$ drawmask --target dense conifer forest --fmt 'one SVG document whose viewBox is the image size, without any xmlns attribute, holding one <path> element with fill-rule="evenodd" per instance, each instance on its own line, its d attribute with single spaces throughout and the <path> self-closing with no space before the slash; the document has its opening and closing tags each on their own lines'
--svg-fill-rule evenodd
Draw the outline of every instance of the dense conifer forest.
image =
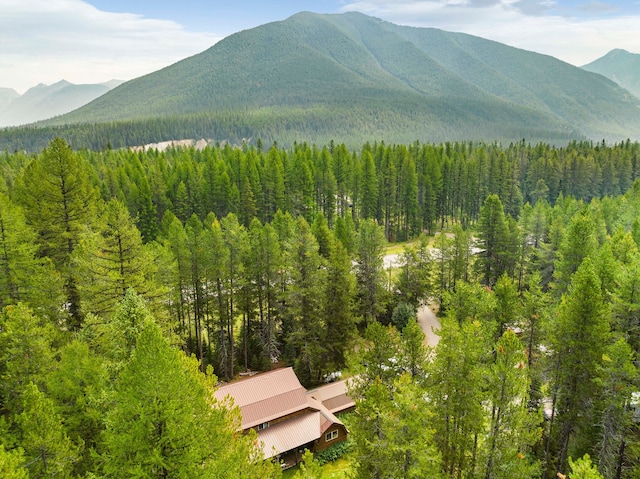
<svg viewBox="0 0 640 479">
<path fill-rule="evenodd" d="M 334 143 L 263 149 L 261 142 L 196 149 L 75 151 L 59 137 L 38 153 L 0 153 L 0 476 L 10 478 L 280 477 L 280 466 L 259 460 L 254 435 L 240 435 L 238 412 L 212 398 L 216 381 L 229 381 L 245 370 L 260 371 L 291 364 L 305 387 L 321 383 L 326 375 L 338 370 L 357 378 L 350 385 L 357 409 L 347 418 L 353 475 L 360 478 L 554 478 L 559 471 L 573 478 L 632 478 L 640 474 L 637 356 L 640 346 L 640 144 L 574 142 L 565 146 L 473 143 L 405 144 L 366 143 L 356 150 Z M 426 348 L 414 315 L 426 303 L 439 310 L 440 341 L 433 350 Z M 388 242 L 403 242 L 397 268 L 385 269 L 383 260 Z"/>
</svg>

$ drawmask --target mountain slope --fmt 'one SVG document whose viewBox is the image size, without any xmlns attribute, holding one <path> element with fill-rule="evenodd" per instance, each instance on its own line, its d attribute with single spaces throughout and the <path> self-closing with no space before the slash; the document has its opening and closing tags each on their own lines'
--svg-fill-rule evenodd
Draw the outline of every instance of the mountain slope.
<svg viewBox="0 0 640 479">
<path fill-rule="evenodd" d="M 74 110 L 86 104 L 123 82 L 114 80 L 103 84 L 90 84 L 76 85 L 63 80 L 49 86 L 41 84 L 30 89 L 21 96 L 17 95 L 0 110 L 0 126 L 6 126 L 26 124 L 60 115 Z"/>
<path fill-rule="evenodd" d="M 476 37 L 430 29 L 399 26 L 357 13 L 323 15 L 306 13 L 231 35 L 206 51 L 161 70 L 126 83 L 73 112 L 43 123 L 47 125 L 94 122 L 128 121 L 193 115 L 231 113 L 255 116 L 259 113 L 290 118 L 314 114 L 321 118 L 323 133 L 338 140 L 352 130 L 357 118 L 379 118 L 379 123 L 366 127 L 389 141 L 396 140 L 399 133 L 411 134 L 413 139 L 440 140 L 445 135 L 455 135 L 446 139 L 500 139 L 573 138 L 585 136 L 597 139 L 623 139 L 635 135 L 640 125 L 640 102 L 613 82 L 550 57 L 520 50 Z M 247 136 L 261 136 L 260 127 L 253 124 L 247 127 Z M 289 125 L 289 130 L 309 135 L 309 129 L 298 124 Z M 387 122 L 387 118 L 399 118 L 405 127 L 402 131 Z"/>
<path fill-rule="evenodd" d="M 636 54 L 620 49 L 614 49 L 602 57 L 582 67 L 583 69 L 600 74 L 614 81 L 635 95 L 640 98 L 640 54 Z"/>
<path fill-rule="evenodd" d="M 0 111 L 4 110 L 13 100 L 19 97 L 19 94 L 15 90 L 8 88 L 0 88 Z"/>
</svg>

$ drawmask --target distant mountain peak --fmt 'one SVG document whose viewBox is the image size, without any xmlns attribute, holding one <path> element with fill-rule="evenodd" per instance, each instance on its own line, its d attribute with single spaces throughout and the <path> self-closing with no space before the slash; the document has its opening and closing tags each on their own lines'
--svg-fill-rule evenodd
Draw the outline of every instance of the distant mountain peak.
<svg viewBox="0 0 640 479">
<path fill-rule="evenodd" d="M 77 85 L 63 79 L 55 83 L 48 85 L 41 83 L 29 89 L 21 96 L 14 91 L 4 92 L 0 91 L 0 126 L 13 126 L 27 124 L 61 115 L 78 108 L 94 100 L 122 82 L 112 80 L 103 84 L 87 84 Z"/>
<path fill-rule="evenodd" d="M 225 111 L 245 120 L 264 125 L 275 123 L 277 114 L 287 118 L 292 137 L 302 131 L 308 141 L 316 141 L 322 128 L 323 140 L 353 135 L 383 138 L 396 142 L 478 139 L 486 140 L 571 138 L 625 139 L 640 132 L 640 102 L 611 81 L 550 57 L 467 34 L 398 25 L 356 12 L 329 14 L 302 12 L 288 18 L 232 34 L 205 51 L 150 74 L 128 81 L 82 108 L 44 123 L 46 125 L 112 122 L 210 118 Z M 270 135 L 268 128 L 263 131 L 248 130 L 246 136 Z"/>
<path fill-rule="evenodd" d="M 591 72 L 598 73 L 614 81 L 632 93 L 640 99 L 640 54 L 632 53 L 623 49 L 613 49 L 605 55 L 582 67 L 584 69 Z"/>
</svg>

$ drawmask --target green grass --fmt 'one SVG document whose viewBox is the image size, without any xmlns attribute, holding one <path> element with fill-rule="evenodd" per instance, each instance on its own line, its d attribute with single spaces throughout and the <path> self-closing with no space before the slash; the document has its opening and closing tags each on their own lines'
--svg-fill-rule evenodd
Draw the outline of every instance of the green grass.
<svg viewBox="0 0 640 479">
<path fill-rule="evenodd" d="M 353 465 L 351 456 L 347 455 L 335 461 L 327 463 L 323 467 L 323 479 L 335 479 L 346 478 L 352 470 Z M 292 479 L 298 471 L 300 467 L 296 466 L 283 472 L 282 477 L 284 479 Z"/>
<path fill-rule="evenodd" d="M 404 250 L 405 246 L 406 247 L 412 246 L 416 242 L 414 241 L 409 241 L 405 242 L 397 243 L 392 243 L 385 247 L 384 253 L 385 255 L 394 254 L 401 254 Z"/>
</svg>

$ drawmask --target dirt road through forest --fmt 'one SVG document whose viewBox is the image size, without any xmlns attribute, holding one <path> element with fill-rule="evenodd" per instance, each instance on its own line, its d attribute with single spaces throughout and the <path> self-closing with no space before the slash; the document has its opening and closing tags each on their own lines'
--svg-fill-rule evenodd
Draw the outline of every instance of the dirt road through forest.
<svg viewBox="0 0 640 479">
<path fill-rule="evenodd" d="M 417 320 L 425 335 L 425 344 L 431 347 L 435 347 L 440 339 L 438 335 L 434 333 L 432 329 L 439 330 L 440 324 L 434 312 L 427 305 L 419 307 L 417 315 Z"/>
</svg>

